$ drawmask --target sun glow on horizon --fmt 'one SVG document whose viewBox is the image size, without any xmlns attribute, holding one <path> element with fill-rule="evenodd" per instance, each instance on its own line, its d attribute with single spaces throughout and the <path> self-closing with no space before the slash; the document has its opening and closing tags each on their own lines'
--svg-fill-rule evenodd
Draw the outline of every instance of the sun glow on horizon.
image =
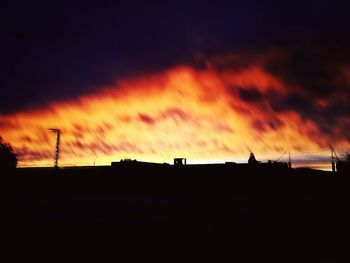
<svg viewBox="0 0 350 263">
<path fill-rule="evenodd" d="M 62 130 L 61 138 L 60 165 L 108 165 L 112 161 L 128 158 L 146 161 L 171 163 L 174 157 L 179 156 L 200 162 L 216 160 L 240 162 L 247 159 L 251 150 L 262 159 L 275 159 L 281 152 L 289 148 L 296 153 L 305 150 L 317 150 L 332 144 L 342 151 L 349 148 L 350 142 L 340 137 L 335 141 L 322 131 L 314 121 L 304 118 L 299 112 L 291 110 L 277 112 L 271 104 L 270 96 L 282 96 L 289 92 L 286 84 L 266 72 L 258 64 L 241 69 L 226 69 L 218 70 L 214 67 L 199 69 L 188 66 L 180 66 L 160 72 L 117 81 L 111 87 L 105 87 L 99 91 L 71 100 L 52 103 L 47 107 L 0 116 L 0 134 L 4 139 L 12 144 L 19 155 L 19 166 L 48 166 L 53 163 L 55 134 L 46 129 L 54 126 Z"/>
</svg>

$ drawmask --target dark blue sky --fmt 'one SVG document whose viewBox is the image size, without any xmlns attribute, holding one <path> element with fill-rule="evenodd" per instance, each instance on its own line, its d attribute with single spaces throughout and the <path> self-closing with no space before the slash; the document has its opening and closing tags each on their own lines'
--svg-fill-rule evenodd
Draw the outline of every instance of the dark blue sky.
<svg viewBox="0 0 350 263">
<path fill-rule="evenodd" d="M 67 99 L 96 90 L 100 86 L 108 84 L 117 78 L 157 70 L 181 63 L 194 63 L 197 55 L 211 56 L 228 52 L 245 52 L 252 50 L 259 52 L 273 48 L 280 48 L 297 43 L 302 46 L 304 42 L 327 46 L 329 53 L 342 58 L 347 62 L 350 57 L 346 52 L 349 41 L 350 25 L 346 1 L 307 0 L 283 1 L 213 1 L 209 4 L 204 1 L 193 2 L 189 1 L 123 1 L 97 1 L 89 3 L 85 1 L 4 1 L 0 2 L 0 79 L 1 95 L 0 114 L 30 107 L 37 107 L 55 100 Z M 285 68 L 282 73 L 286 75 Z"/>
</svg>

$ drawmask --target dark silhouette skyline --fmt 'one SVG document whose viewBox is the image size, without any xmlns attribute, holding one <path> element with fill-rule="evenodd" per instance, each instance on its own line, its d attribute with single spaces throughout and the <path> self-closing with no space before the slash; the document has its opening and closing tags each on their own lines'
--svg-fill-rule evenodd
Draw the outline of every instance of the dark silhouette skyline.
<svg viewBox="0 0 350 263">
<path fill-rule="evenodd" d="M 350 150 L 350 44 L 349 1 L 332 0 L 158 1 L 86 1 L 2 0 L 0 4 L 0 226 L 2 259 L 8 253 L 13 261 L 35 262 L 46 253 L 51 254 L 43 261 L 50 262 L 55 260 L 79 262 L 82 256 L 102 263 L 104 256 L 113 261 L 123 261 L 122 255 L 126 253 L 129 260 L 140 256 L 142 262 L 161 257 L 162 262 L 185 261 L 241 262 L 348 262 L 350 182 L 350 157 L 342 158 Z"/>
</svg>

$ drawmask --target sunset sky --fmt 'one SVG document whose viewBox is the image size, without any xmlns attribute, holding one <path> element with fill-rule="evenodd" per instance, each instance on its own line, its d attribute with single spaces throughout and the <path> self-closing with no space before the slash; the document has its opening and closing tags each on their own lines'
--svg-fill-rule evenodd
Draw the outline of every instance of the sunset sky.
<svg viewBox="0 0 350 263">
<path fill-rule="evenodd" d="M 317 166 L 329 170 L 330 144 L 340 156 L 350 150 L 350 26 L 346 1 L 248 1 L 204 3 L 200 2 L 162 1 L 128 1 L 123 4 L 118 1 L 99 1 L 95 4 L 67 1 L 5 1 L 0 3 L 0 63 L 1 73 L 0 136 L 12 145 L 19 157 L 19 166 L 53 166 L 55 135 L 49 128 L 61 128 L 61 142 L 60 165 L 102 165 L 125 158 L 159 162 L 172 162 L 173 157 L 187 157 L 190 162 L 223 162 L 227 161 L 246 162 L 252 150 L 259 160 L 276 160 L 285 150 L 290 149 L 295 165 Z"/>
</svg>

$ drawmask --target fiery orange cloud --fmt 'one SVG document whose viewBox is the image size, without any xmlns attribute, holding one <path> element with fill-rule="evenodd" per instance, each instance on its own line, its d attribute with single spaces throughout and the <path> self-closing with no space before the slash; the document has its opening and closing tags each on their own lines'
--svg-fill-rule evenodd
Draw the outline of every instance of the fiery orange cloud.
<svg viewBox="0 0 350 263">
<path fill-rule="evenodd" d="M 78 165 L 106 164 L 124 158 L 129 158 L 147 161 L 170 162 L 175 156 L 186 157 L 194 162 L 229 161 L 245 161 L 252 150 L 259 159 L 275 159 L 287 148 L 291 149 L 293 156 L 300 157 L 302 151 L 317 151 L 331 145 L 343 152 L 350 147 L 349 139 L 342 135 L 344 128 L 349 126 L 350 118 L 344 117 L 336 122 L 340 125 L 334 126 L 334 134 L 340 134 L 336 137 L 326 134 L 315 120 L 306 118 L 298 110 L 288 109 L 279 112 L 270 101 L 290 93 L 290 86 L 282 80 L 266 71 L 262 65 L 256 63 L 242 68 L 219 68 L 212 65 L 203 69 L 187 66 L 179 66 L 160 72 L 117 81 L 111 87 L 102 87 L 100 91 L 71 100 L 52 103 L 46 107 L 0 116 L 0 134 L 7 141 L 11 143 L 18 154 L 20 166 L 47 166 L 53 163 L 55 135 L 47 129 L 52 127 L 62 129 L 60 161 L 61 166 Z M 331 101 L 326 99 L 313 101 L 316 107 L 326 107 Z M 323 156 L 328 156 L 328 152 L 322 152 Z"/>
</svg>

